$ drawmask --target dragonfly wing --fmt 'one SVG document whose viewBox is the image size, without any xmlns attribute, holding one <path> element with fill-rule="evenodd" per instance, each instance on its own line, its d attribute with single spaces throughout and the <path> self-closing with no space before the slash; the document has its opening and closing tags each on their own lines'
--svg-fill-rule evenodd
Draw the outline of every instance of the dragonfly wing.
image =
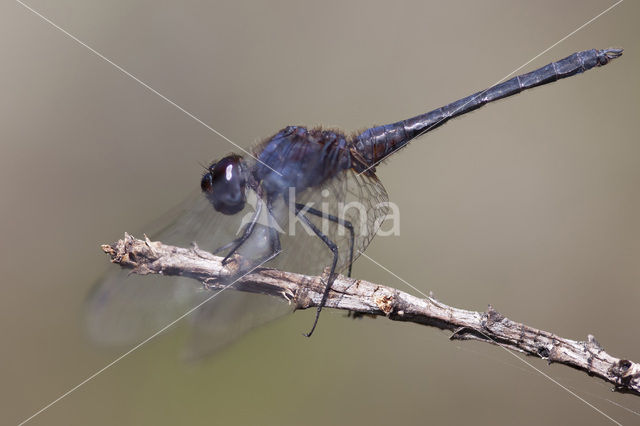
<svg viewBox="0 0 640 426">
<path fill-rule="evenodd" d="M 266 322 L 272 317 L 281 315 L 268 303 L 264 303 L 264 308 L 260 310 L 260 304 L 251 302 L 243 304 L 241 299 L 256 300 L 254 295 L 227 290 L 218 295 L 204 288 L 201 284 L 191 279 L 152 275 L 141 276 L 113 265 L 110 269 L 93 287 L 85 302 L 85 324 L 88 337 L 98 345 L 119 346 L 134 344 L 152 335 L 204 301 L 214 296 L 193 314 L 198 320 L 194 322 L 199 328 L 206 317 L 217 321 L 216 329 L 219 341 L 232 341 L 223 335 L 225 330 L 232 336 L 238 336 L 255 325 L 257 321 L 243 320 L 244 315 Z M 151 235 L 150 239 L 182 247 L 188 247 L 195 242 L 201 250 L 212 251 L 237 237 L 238 231 L 252 214 L 252 208 L 249 203 L 244 211 L 232 216 L 219 215 L 204 197 L 197 194 L 161 221 L 156 221 L 155 227 L 159 232 Z M 286 308 L 287 304 L 271 298 Z M 220 310 L 220 315 L 213 315 L 214 310 Z M 248 323 L 252 326 L 235 327 Z M 197 312 L 206 309 L 206 314 Z M 269 296 L 262 296 L 266 301 Z"/>
<path fill-rule="evenodd" d="M 203 358 L 214 353 L 233 342 L 256 327 L 265 324 L 292 312 L 294 307 L 272 296 L 243 292 L 228 291 L 204 304 L 191 319 L 192 326 L 191 333 L 184 355 L 186 359 L 191 361 Z M 240 311 L 243 315 L 237 315 Z"/>
<path fill-rule="evenodd" d="M 193 280 L 178 277 L 140 276 L 114 266 L 95 286 L 86 301 L 86 326 L 90 339 L 104 345 L 131 345 L 149 337 L 213 295 Z M 353 260 L 366 249 L 387 213 L 387 193 L 375 175 L 358 174 L 352 170 L 346 170 L 327 181 L 319 188 L 311 188 L 297 195 L 297 202 L 349 221 L 355 230 Z M 212 352 L 230 342 L 257 325 L 289 312 L 288 305 L 276 299 L 275 308 L 267 296 L 227 290 L 208 301 L 194 313 L 193 339 L 188 356 L 195 357 Z M 203 196 L 195 196 L 176 210 L 172 216 L 156 223 L 160 231 L 151 235 L 151 239 L 186 248 L 195 242 L 201 250 L 212 251 L 237 237 L 254 213 L 257 199 L 254 192 L 253 196 L 244 211 L 232 216 L 218 214 Z M 290 214 L 281 197 L 274 205 L 275 224 L 263 220 L 240 253 L 261 253 L 262 245 L 267 246 L 268 226 L 275 225 L 282 243 L 282 253 L 265 266 L 314 275 L 322 274 L 325 268 L 331 264 L 332 254 L 326 245 Z M 350 234 L 346 228 L 334 222 L 306 213 L 307 217 L 333 241 L 338 245 L 340 258 L 338 271 L 345 270 L 350 262 Z"/>
<path fill-rule="evenodd" d="M 108 273 L 94 285 L 85 303 L 85 328 L 90 339 L 95 343 L 106 346 L 123 346 L 137 343 L 162 329 L 210 295 L 198 283 L 184 279 L 169 277 L 160 277 L 152 275 L 143 276 L 132 274 L 128 270 L 119 270 Z"/>
<path fill-rule="evenodd" d="M 376 234 L 388 212 L 388 196 L 384 187 L 374 174 L 361 174 L 349 169 L 324 182 L 321 186 L 307 189 L 296 194 L 295 202 L 308 207 L 304 212 L 306 217 L 338 246 L 339 258 L 337 270 L 345 272 L 350 262 L 350 234 L 347 228 L 327 218 L 327 214 L 350 222 L 354 230 L 354 261 L 367 247 Z M 322 274 L 325 268 L 331 264 L 333 254 L 326 244 L 289 212 L 283 201 L 274 206 L 281 230 L 282 253 L 270 265 L 281 269 L 313 275 Z M 312 209 L 325 213 L 324 218 L 311 213 Z"/>
</svg>

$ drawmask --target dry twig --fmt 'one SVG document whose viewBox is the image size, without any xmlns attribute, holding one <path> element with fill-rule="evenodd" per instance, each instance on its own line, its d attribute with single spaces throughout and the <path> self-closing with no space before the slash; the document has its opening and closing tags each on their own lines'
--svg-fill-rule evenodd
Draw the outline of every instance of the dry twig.
<svg viewBox="0 0 640 426">
<path fill-rule="evenodd" d="M 640 364 L 624 359 L 615 358 L 604 351 L 592 335 L 588 335 L 586 342 L 571 340 L 508 319 L 489 306 L 486 312 L 470 311 L 449 306 L 432 298 L 421 299 L 393 288 L 360 280 L 338 276 L 333 285 L 326 304 L 327 308 L 341 309 L 363 314 L 385 316 L 391 320 L 412 322 L 452 331 L 451 340 L 477 340 L 499 345 L 509 349 L 545 359 L 549 362 L 564 364 L 611 383 L 616 391 L 640 395 Z M 237 272 L 237 263 L 232 262 L 226 268 L 221 265 L 222 258 L 203 251 L 176 247 L 157 242 L 138 240 L 125 233 L 125 238 L 111 245 L 103 245 L 102 249 L 111 256 L 112 261 L 139 274 L 153 274 L 185 276 L 199 281 L 214 289 L 224 288 L 225 279 Z M 321 300 L 324 287 L 320 277 L 312 277 L 273 269 L 261 268 L 245 276 L 232 286 L 233 290 L 267 294 L 282 298 L 295 304 L 296 310 L 317 307 Z"/>
</svg>

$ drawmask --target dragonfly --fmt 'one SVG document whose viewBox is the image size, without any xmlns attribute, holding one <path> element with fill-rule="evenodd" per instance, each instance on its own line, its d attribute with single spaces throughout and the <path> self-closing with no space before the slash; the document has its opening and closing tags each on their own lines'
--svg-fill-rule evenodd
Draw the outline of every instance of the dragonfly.
<svg viewBox="0 0 640 426">
<path fill-rule="evenodd" d="M 333 283 L 338 273 L 344 272 L 351 277 L 352 264 L 367 247 L 378 231 L 388 212 L 388 194 L 376 174 L 376 168 L 393 154 L 406 147 L 409 142 L 459 116 L 475 110 L 488 103 L 605 65 L 622 54 L 622 49 L 585 50 L 418 116 L 351 134 L 337 130 L 288 126 L 260 143 L 244 156 L 233 153 L 211 163 L 200 179 L 201 192 L 193 202 L 184 204 L 177 217 L 153 237 L 166 243 L 185 244 L 196 242 L 201 249 L 224 254 L 225 264 L 237 255 L 245 259 L 245 272 L 258 265 L 265 265 L 303 273 L 323 274 L 325 288 L 308 336 L 314 332 Z M 101 341 L 122 341 L 143 329 L 142 324 L 160 327 L 165 313 L 181 305 L 178 301 L 193 303 L 210 295 L 205 291 L 193 292 L 194 286 L 180 281 L 162 284 L 145 277 L 127 277 L 126 273 L 109 273 L 96 285 L 88 299 L 88 323 L 92 335 Z M 258 296 L 239 292 L 229 292 L 241 296 L 220 298 L 200 308 L 195 321 L 213 341 L 213 346 L 220 346 L 279 312 Z M 231 331 L 230 322 L 237 331 Z"/>
</svg>

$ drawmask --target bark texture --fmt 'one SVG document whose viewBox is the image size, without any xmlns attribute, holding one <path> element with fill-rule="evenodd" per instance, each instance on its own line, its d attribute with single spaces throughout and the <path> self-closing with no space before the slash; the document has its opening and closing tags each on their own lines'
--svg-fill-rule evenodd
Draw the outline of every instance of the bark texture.
<svg viewBox="0 0 640 426">
<path fill-rule="evenodd" d="M 506 318 L 490 306 L 486 312 L 476 312 L 449 306 L 433 298 L 419 298 L 394 288 L 361 280 L 338 276 L 333 285 L 326 304 L 327 308 L 340 309 L 362 314 L 384 316 L 395 321 L 411 322 L 452 331 L 451 340 L 477 340 L 502 346 L 508 349 L 544 359 L 551 363 L 558 363 L 566 365 L 600 378 L 613 385 L 613 390 L 640 395 L 640 364 L 608 354 L 590 334 L 585 341 L 571 340 Z M 221 262 L 222 258 L 194 248 L 181 248 L 150 241 L 136 239 L 126 233 L 124 238 L 111 245 L 103 245 L 102 249 L 110 255 L 112 262 L 139 274 L 177 275 L 193 278 L 213 290 L 224 288 L 237 279 L 229 288 L 234 290 L 266 294 L 284 299 L 299 309 L 317 307 L 321 300 L 324 287 L 322 277 L 305 275 L 265 268 L 259 268 L 243 276 L 237 272 L 243 270 L 242 259 L 237 257 L 224 267 Z"/>
</svg>

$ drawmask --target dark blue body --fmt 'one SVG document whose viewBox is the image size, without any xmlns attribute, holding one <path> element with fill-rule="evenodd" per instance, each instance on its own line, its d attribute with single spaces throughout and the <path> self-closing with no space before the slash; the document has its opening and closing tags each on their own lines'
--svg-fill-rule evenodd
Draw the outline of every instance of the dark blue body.
<svg viewBox="0 0 640 426">
<path fill-rule="evenodd" d="M 621 49 L 593 49 L 575 53 L 562 60 L 549 64 L 532 72 L 514 77 L 504 82 L 424 114 L 394 123 L 370 128 L 349 139 L 339 131 L 306 128 L 298 126 L 288 126 L 258 146 L 254 152 L 259 161 L 251 169 L 251 173 L 256 182 L 260 183 L 269 196 L 285 195 L 291 187 L 298 191 L 317 186 L 346 169 L 352 168 L 358 173 L 373 174 L 378 163 L 405 146 L 414 139 L 454 118 L 479 108 L 488 103 L 519 93 L 524 90 L 553 82 L 604 65 L 623 54 Z"/>
<path fill-rule="evenodd" d="M 354 149 L 364 160 L 371 167 L 375 165 L 393 153 L 406 146 L 409 141 L 444 124 L 451 119 L 467 113 L 479 108 L 488 103 L 519 93 L 524 90 L 546 84 L 581 73 L 593 68 L 605 65 L 622 54 L 622 49 L 608 49 L 600 50 L 592 49 L 575 53 L 559 61 L 551 63 L 532 72 L 514 77 L 504 82 L 424 114 L 394 123 L 370 128 L 358 135 L 353 142 Z"/>
<path fill-rule="evenodd" d="M 351 168 L 352 163 L 349 145 L 343 133 L 328 130 L 316 129 L 308 129 L 298 126 L 289 126 L 261 144 L 255 150 L 258 161 L 253 168 L 252 173 L 254 180 L 262 183 L 262 187 L 270 197 L 288 193 L 290 187 L 298 191 L 317 186 L 344 170 Z"/>
</svg>

